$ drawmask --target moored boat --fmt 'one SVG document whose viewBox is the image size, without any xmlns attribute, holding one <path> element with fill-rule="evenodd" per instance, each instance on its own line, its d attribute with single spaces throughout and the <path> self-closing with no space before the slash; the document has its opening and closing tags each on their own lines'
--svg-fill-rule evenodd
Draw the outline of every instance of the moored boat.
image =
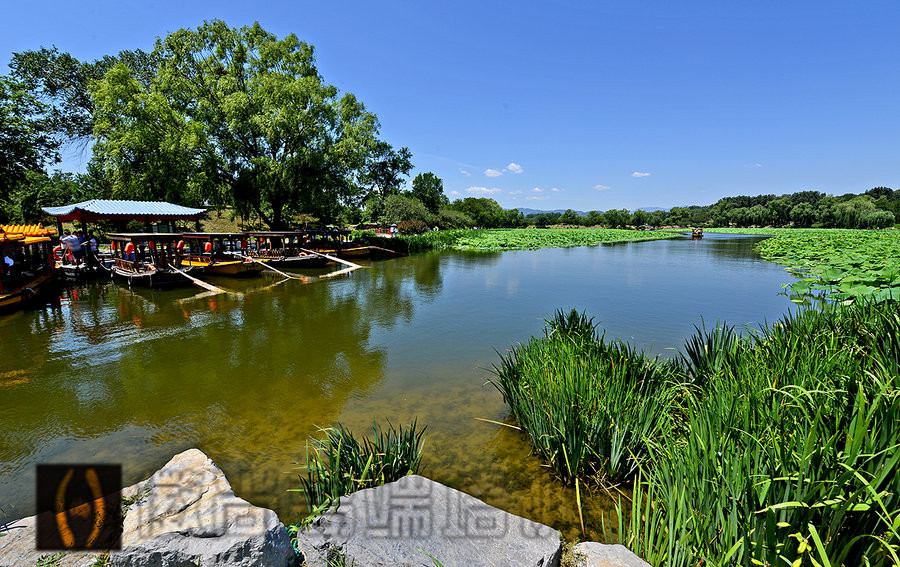
<svg viewBox="0 0 900 567">
<path fill-rule="evenodd" d="M 0 312 L 9 312 L 22 308 L 35 300 L 40 294 L 51 286 L 54 274 L 54 264 L 52 254 L 52 236 L 56 231 L 52 229 L 45 229 L 40 225 L 5 225 L 0 228 Z"/>
<path fill-rule="evenodd" d="M 268 261 L 264 259 L 251 260 L 247 235 L 243 233 L 185 233 L 183 236 L 185 244 L 183 265 L 201 269 L 206 274 L 223 276 L 240 277 L 256 276 L 266 268 L 260 263 Z"/>
<path fill-rule="evenodd" d="M 270 266 L 277 268 L 307 268 L 322 267 L 331 262 L 322 256 L 308 251 L 311 232 L 307 231 L 253 231 L 246 234 L 250 237 L 248 253 L 254 258 L 267 261 Z"/>
<path fill-rule="evenodd" d="M 113 277 L 126 281 L 131 286 L 140 286 L 152 288 L 162 288 L 188 286 L 193 284 L 192 280 L 184 275 L 193 269 L 189 266 L 184 266 L 179 246 L 183 247 L 182 235 L 178 233 L 119 233 L 109 235 L 111 240 L 112 260 L 110 268 Z"/>
</svg>

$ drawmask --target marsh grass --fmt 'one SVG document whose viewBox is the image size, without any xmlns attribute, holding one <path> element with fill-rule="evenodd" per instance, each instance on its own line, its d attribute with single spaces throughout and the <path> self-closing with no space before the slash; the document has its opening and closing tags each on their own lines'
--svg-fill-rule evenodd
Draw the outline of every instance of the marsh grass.
<svg viewBox="0 0 900 567">
<path fill-rule="evenodd" d="M 553 317 L 544 336 L 512 349 L 495 369 L 495 382 L 540 457 L 567 482 L 630 482 L 632 499 L 621 498 L 615 518 L 622 542 L 654 565 L 896 565 L 900 549 L 900 319 L 896 304 L 859 302 L 851 306 L 794 312 L 771 324 L 740 335 L 725 324 L 709 331 L 701 325 L 672 362 L 652 359 L 602 335 L 586 338 L 586 316 L 575 312 Z M 613 541 L 613 526 L 604 522 L 600 529 Z"/>
<path fill-rule="evenodd" d="M 330 428 L 321 429 L 322 438 L 311 438 L 307 446 L 306 465 L 300 468 L 306 472 L 299 474 L 301 489 L 294 489 L 304 494 L 311 519 L 322 514 L 343 495 L 396 481 L 406 475 L 419 473 L 422 466 L 422 455 L 426 438 L 426 427 L 418 427 L 414 420 L 406 429 L 402 425 L 395 428 L 389 421 L 386 429 L 373 421 L 372 436 L 357 440 L 350 430 L 339 424 Z"/>
</svg>

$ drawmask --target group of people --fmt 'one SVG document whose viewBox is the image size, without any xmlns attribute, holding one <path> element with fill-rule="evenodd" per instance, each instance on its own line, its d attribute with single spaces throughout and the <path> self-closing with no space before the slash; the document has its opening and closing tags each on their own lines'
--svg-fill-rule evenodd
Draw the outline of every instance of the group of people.
<svg viewBox="0 0 900 567">
<path fill-rule="evenodd" d="M 61 253 L 64 261 L 69 260 L 76 265 L 86 262 L 89 265 L 95 265 L 98 251 L 98 242 L 92 231 L 87 231 L 86 236 L 82 231 L 78 230 L 73 234 L 68 230 L 64 230 L 64 234 L 60 239 Z"/>
</svg>

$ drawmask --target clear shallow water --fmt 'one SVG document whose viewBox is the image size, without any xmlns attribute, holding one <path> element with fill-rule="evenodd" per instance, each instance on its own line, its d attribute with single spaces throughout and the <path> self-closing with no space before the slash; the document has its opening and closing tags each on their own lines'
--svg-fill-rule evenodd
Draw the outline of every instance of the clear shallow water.
<svg viewBox="0 0 900 567">
<path fill-rule="evenodd" d="M 559 307 L 583 310 L 597 319 L 609 337 L 622 338 L 660 354 L 670 355 L 701 321 L 752 324 L 778 318 L 793 305 L 779 291 L 791 277 L 779 266 L 761 261 L 751 250 L 758 237 L 712 234 L 697 242 L 686 239 L 490 254 L 426 254 L 375 263 L 346 277 L 307 283 L 266 278 L 214 281 L 242 295 L 208 297 L 191 289 L 164 291 L 133 290 L 106 281 L 63 290 L 57 305 L 0 318 L 0 521 L 33 514 L 34 465 L 47 462 L 122 462 L 126 485 L 145 478 L 177 452 L 193 446 L 204 450 L 223 470 L 239 495 L 258 505 L 274 508 L 285 522 L 295 521 L 303 509 L 294 464 L 305 455 L 305 440 L 320 427 L 340 421 L 362 434 L 374 418 L 406 423 L 415 417 L 429 428 L 424 474 L 509 511 L 562 529 L 568 536 L 576 536 L 578 521 L 573 492 L 559 485 L 534 458 L 519 432 L 475 419 L 505 420 L 509 412 L 494 388 L 485 384 L 498 351 L 541 331 L 544 319 Z M 588 512 L 609 508 L 611 502 L 602 494 L 589 498 Z"/>
</svg>

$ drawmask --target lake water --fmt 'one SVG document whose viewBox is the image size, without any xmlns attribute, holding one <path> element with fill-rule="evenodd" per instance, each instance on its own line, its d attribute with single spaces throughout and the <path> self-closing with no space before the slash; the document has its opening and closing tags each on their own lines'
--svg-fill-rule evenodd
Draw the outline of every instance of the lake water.
<svg viewBox="0 0 900 567">
<path fill-rule="evenodd" d="M 222 468 L 240 497 L 275 510 L 285 523 L 296 521 L 304 508 L 295 469 L 315 428 L 341 422 L 362 434 L 375 419 L 407 424 L 413 418 L 428 426 L 424 474 L 504 509 L 576 535 L 578 520 L 573 492 L 557 483 L 530 453 L 528 444 L 518 432 L 477 419 L 505 421 L 509 411 L 488 381 L 499 351 L 542 331 L 543 321 L 558 308 L 578 308 L 595 317 L 608 335 L 669 356 L 701 321 L 752 324 L 776 319 L 793 306 L 780 290 L 791 278 L 781 266 L 761 261 L 752 249 L 759 237 L 708 234 L 703 240 L 679 239 L 573 248 L 481 254 L 435 253 L 377 262 L 342 278 L 281 281 L 270 277 L 247 280 L 218 279 L 213 282 L 241 294 L 208 296 L 191 289 L 164 291 L 134 290 L 106 281 L 65 289 L 55 305 L 0 318 L 0 522 L 33 514 L 34 468 L 37 463 L 106 462 L 122 464 L 125 485 L 144 479 L 177 452 L 198 446 Z M 606 495 L 592 495 L 586 508 L 589 516 L 611 505 Z"/>
</svg>

